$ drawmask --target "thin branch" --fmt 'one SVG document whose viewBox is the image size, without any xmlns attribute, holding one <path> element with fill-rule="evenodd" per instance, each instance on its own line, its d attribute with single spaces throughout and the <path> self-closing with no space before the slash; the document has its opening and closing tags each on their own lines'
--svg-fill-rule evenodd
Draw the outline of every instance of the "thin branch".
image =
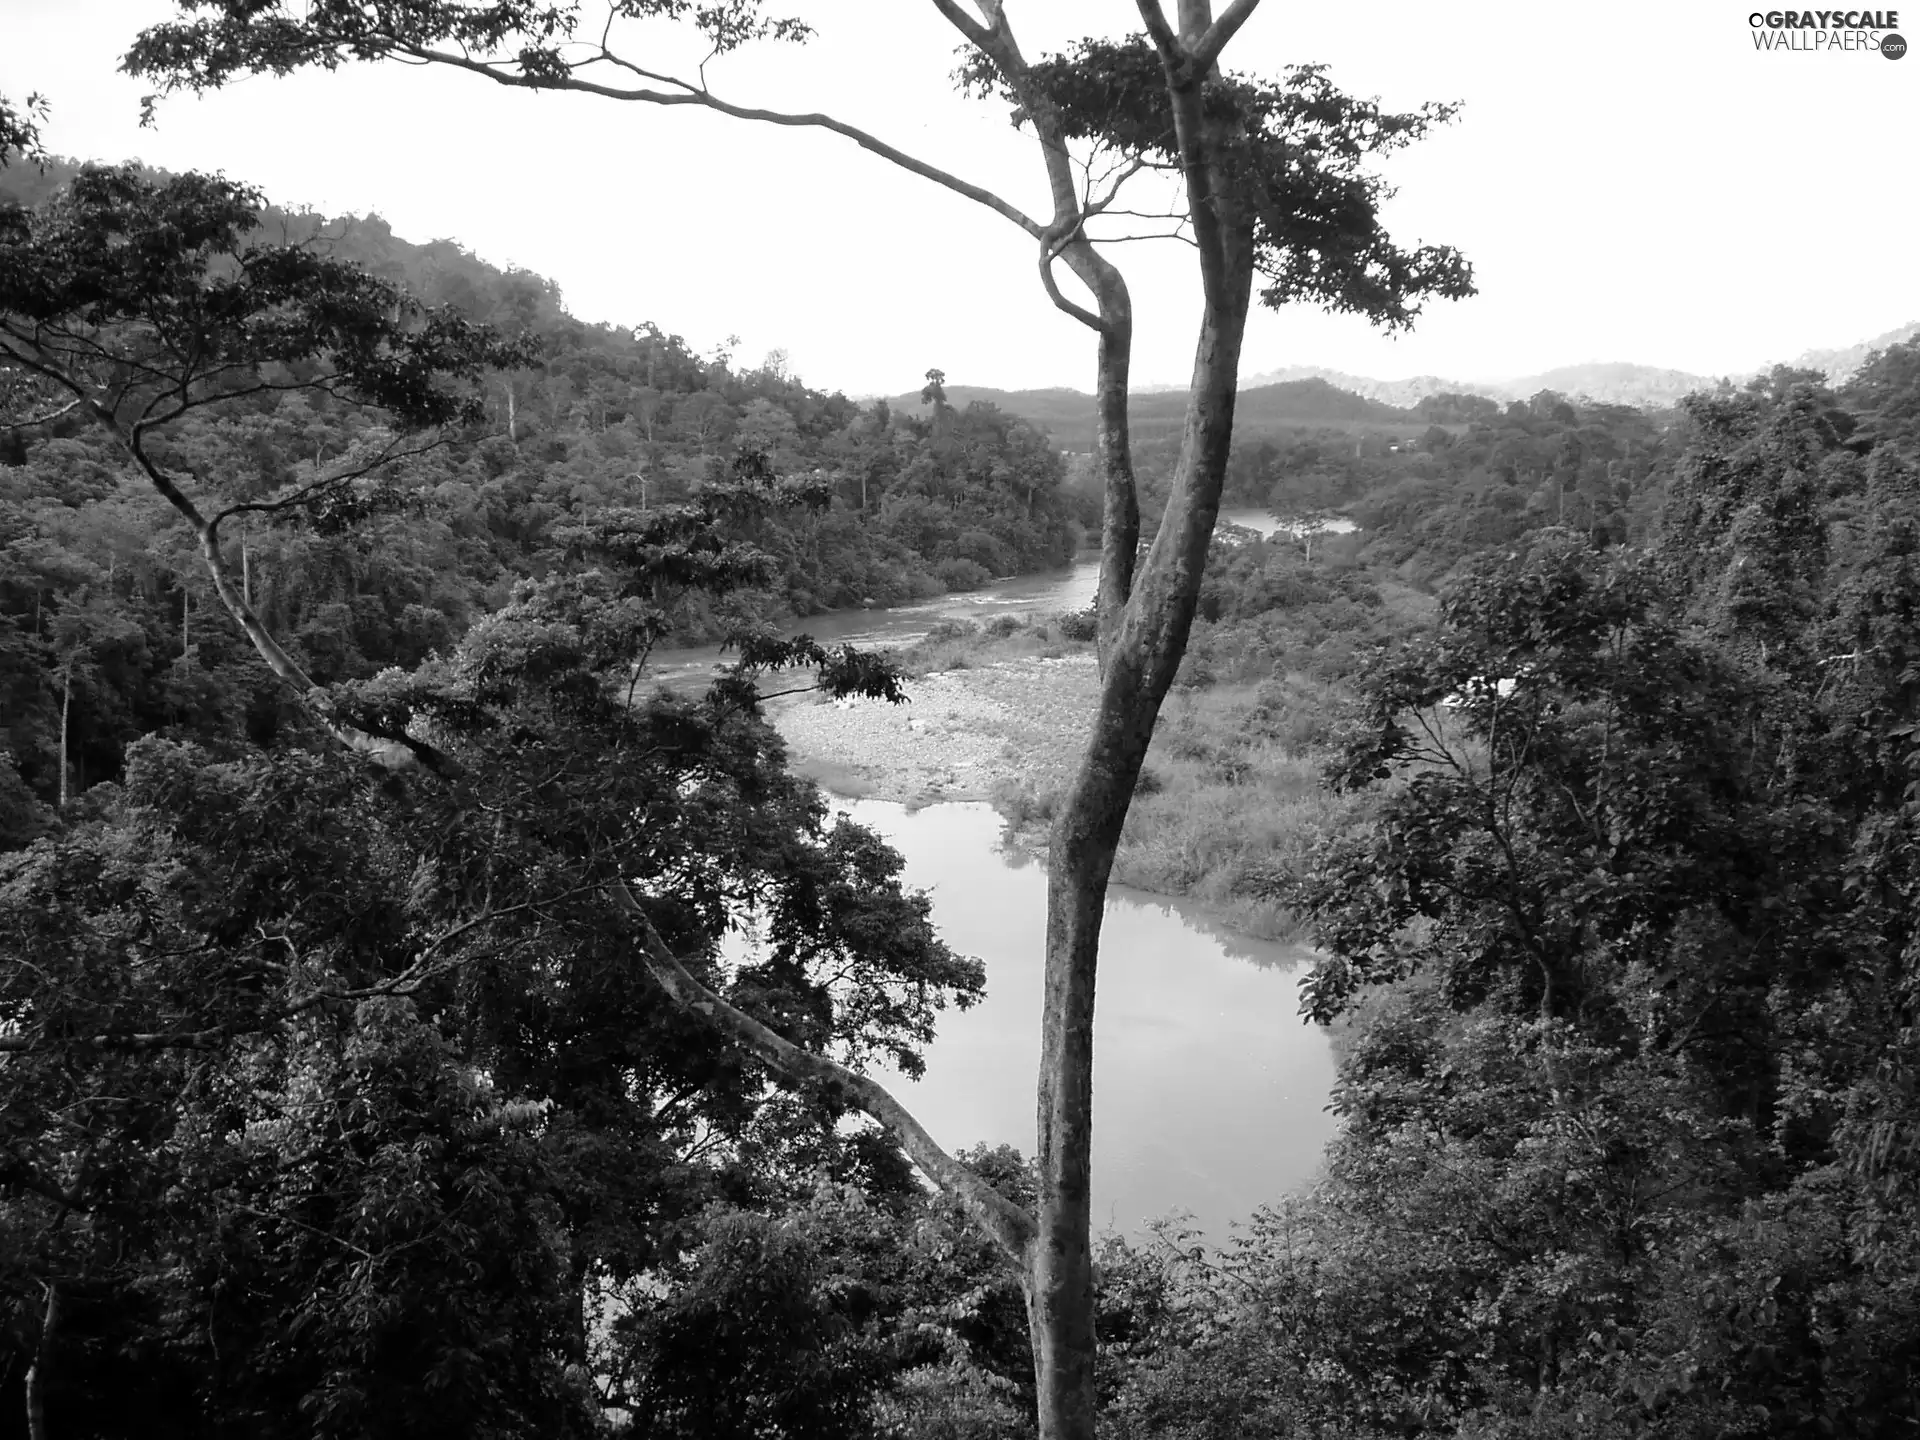
<svg viewBox="0 0 1920 1440">
<path fill-rule="evenodd" d="M 243 1204 L 234 1204 L 233 1209 L 265 1221 L 288 1224 L 349 1250 L 370 1262 L 377 1262 L 379 1257 L 364 1248 L 330 1232 L 305 1222 L 286 1212 L 268 1213 Z"/>
<path fill-rule="evenodd" d="M 500 62 L 483 61 L 448 52 L 407 47 L 418 58 L 467 70 L 509 87 L 573 91 L 595 94 L 611 99 L 668 106 L 694 105 L 736 118 L 787 127 L 821 128 L 836 133 L 894 164 L 991 209 L 1038 238 L 1042 225 L 996 194 L 915 157 L 861 129 L 822 113 L 788 113 L 732 104 L 694 84 L 667 76 L 653 76 L 611 54 L 601 58 L 659 83 L 683 87 L 678 92 L 604 85 L 569 72 L 565 78 L 553 79 L 515 74 L 498 68 Z"/>
<path fill-rule="evenodd" d="M 209 528 L 217 534 L 219 527 L 228 519 L 244 513 L 276 514 L 298 506 L 317 492 L 361 478 L 389 464 L 421 456 L 452 444 L 452 438 L 442 433 L 428 443 L 411 449 L 395 450 L 391 444 L 359 467 L 319 479 L 275 500 L 236 503 L 219 512 L 208 522 Z"/>
<path fill-rule="evenodd" d="M 932 0 L 935 7 L 967 40 L 985 53 L 992 54 L 994 38 L 1006 30 L 1004 16 L 997 3 L 992 3 L 990 8 L 984 7 L 992 23 L 991 30 L 969 15 L 953 0 Z"/>
<path fill-rule="evenodd" d="M 7 422 L 0 422 L 0 429 L 22 429 L 49 423 L 81 406 L 82 401 L 76 398 L 58 409 L 46 414 L 19 421 Z"/>
<path fill-rule="evenodd" d="M 1178 39 L 1166 18 L 1158 0 L 1137 0 L 1137 7 L 1151 39 L 1164 60 L 1170 62 L 1182 58 Z"/>
<path fill-rule="evenodd" d="M 672 953 L 625 882 L 616 881 L 613 896 L 641 928 L 644 957 L 653 976 L 676 1002 L 718 1024 L 751 1049 L 764 1063 L 791 1082 L 813 1081 L 838 1091 L 894 1134 L 915 1164 L 944 1191 L 955 1198 L 1014 1262 L 1024 1265 L 1038 1230 L 1032 1217 L 943 1150 L 917 1119 L 880 1084 L 827 1058 L 797 1046 L 725 1000 L 697 980 Z"/>
<path fill-rule="evenodd" d="M 1175 242 L 1197 247 L 1198 242 L 1192 236 L 1175 231 L 1155 232 L 1109 236 L 1102 236 L 1098 243 L 1102 245 L 1145 242 Z"/>
<path fill-rule="evenodd" d="M 1107 328 L 1106 322 L 1099 316 L 1065 297 L 1058 285 L 1053 273 L 1053 263 L 1058 252 L 1043 245 L 1038 268 L 1041 282 L 1049 298 L 1057 308 L 1098 333 L 1104 333 Z"/>
</svg>

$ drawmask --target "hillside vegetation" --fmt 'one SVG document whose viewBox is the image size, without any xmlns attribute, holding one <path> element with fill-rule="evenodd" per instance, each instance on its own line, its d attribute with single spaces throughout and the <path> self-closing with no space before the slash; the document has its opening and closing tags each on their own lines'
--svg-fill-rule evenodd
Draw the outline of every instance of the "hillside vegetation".
<svg viewBox="0 0 1920 1440">
<path fill-rule="evenodd" d="M 269 213 L 225 181 L 7 170 L 32 210 L 0 205 L 0 313 L 124 395 L 184 394 L 202 342 L 242 346 L 136 454 L 24 362 L 0 373 L 0 1407 L 68 1435 L 1020 1440 L 1035 1433 L 1033 1362 L 1018 1279 L 833 1081 L 783 1086 L 649 979 L 658 949 L 783 1040 L 915 1075 L 943 1011 L 979 998 L 984 967 L 946 947 L 896 855 L 795 775 L 762 707 L 763 683 L 882 701 L 985 648 L 1056 662 L 1091 642 L 1086 615 L 936 634 L 906 658 L 825 652 L 779 633 L 815 607 L 900 599 L 1063 563 L 1093 516 L 1086 469 L 1030 423 L 927 377 L 924 405 L 857 404 L 658 332 L 582 325 L 543 281 L 363 222 Z M 1920 1377 L 1920 344 L 1889 346 L 1840 386 L 1789 368 L 1652 413 L 1544 392 L 1509 404 L 1444 392 L 1395 417 L 1313 386 L 1274 390 L 1300 421 L 1241 434 L 1228 500 L 1357 521 L 1352 533 L 1217 534 L 1190 646 L 1149 757 L 1116 874 L 1315 941 L 1305 1006 L 1339 1041 L 1338 1133 L 1310 1190 L 1278 1197 L 1224 1246 L 1181 1232 L 1108 1244 L 1098 1278 L 1101 1433 L 1124 1440 L 1534 1440 L 1912 1435 Z M 738 666 L 700 695 L 649 683 L 661 642 L 730 631 Z M 1021 1155 L 975 1148 L 959 1160 L 1016 1202 L 1034 1193 Z M 1146 433 L 1136 455 L 1150 530 L 1165 488 L 1170 442 Z M 299 696 L 236 628 L 262 617 L 311 685 Z M 152 475 L 228 513 L 197 541 Z M 1036 831 L 1054 802 L 1042 775 L 997 796 Z M 317 296 L 251 282 L 292 273 L 334 286 Z M 742 927 L 774 938 L 742 964 L 727 958 Z M 341 735 L 390 741 L 374 766 Z M 213 595 L 206 550 L 242 600 Z"/>
</svg>

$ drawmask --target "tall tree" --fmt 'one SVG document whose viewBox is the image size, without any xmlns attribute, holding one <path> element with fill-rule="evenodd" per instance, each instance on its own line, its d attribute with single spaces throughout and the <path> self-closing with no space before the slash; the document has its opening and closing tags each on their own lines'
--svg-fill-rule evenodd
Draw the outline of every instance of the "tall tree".
<svg viewBox="0 0 1920 1440">
<path fill-rule="evenodd" d="M 1278 85 L 1223 73 L 1220 58 L 1259 0 L 1233 0 L 1216 21 L 1209 0 L 1181 0 L 1171 22 L 1157 0 L 1138 0 L 1143 33 L 1029 63 L 1000 0 L 932 0 L 971 48 L 964 83 L 1007 104 L 1038 141 L 1054 213 L 1035 218 L 997 195 L 827 114 L 774 112 L 722 99 L 705 81 L 667 74 L 644 50 L 615 49 L 619 22 L 690 18 L 684 0 L 625 0 L 604 16 L 579 4 L 507 0 L 472 10 L 418 0 L 262 5 L 254 0 L 181 0 L 188 17 L 144 32 L 126 66 L 171 88 L 215 88 L 241 75 L 383 58 L 458 68 L 511 87 L 578 91 L 641 104 L 698 106 L 747 121 L 824 129 L 1009 219 L 1039 247 L 1039 273 L 1050 302 L 1097 333 L 1098 449 L 1105 480 L 1099 612 L 1103 682 L 1083 758 L 1054 827 L 1050 855 L 1042 1057 L 1038 1089 L 1038 1214 L 1029 1216 L 952 1161 L 890 1095 L 752 1021 L 693 980 L 666 945 L 641 925 L 655 974 L 672 993 L 726 1026 L 795 1081 L 834 1083 L 896 1132 L 932 1179 L 959 1194 L 1023 1270 L 1033 1338 L 1042 1435 L 1077 1440 L 1094 1432 L 1094 1314 L 1089 1200 L 1093 994 L 1106 886 L 1135 781 L 1191 625 L 1228 460 L 1241 346 L 1258 274 L 1267 305 L 1307 300 L 1394 327 L 1409 325 L 1426 297 L 1470 294 L 1469 267 L 1449 248 L 1398 249 L 1378 223 L 1382 186 L 1366 164 L 1450 117 L 1447 105 L 1396 116 L 1341 94 L 1317 67 L 1300 67 Z M 1196 248 L 1204 302 L 1179 464 L 1157 539 L 1136 574 L 1140 525 L 1126 420 L 1132 305 L 1125 281 L 1089 230 L 1137 176 L 1167 178 L 1164 224 Z M 757 40 L 803 42 L 812 32 L 803 19 L 768 15 L 756 0 L 691 11 L 715 59 Z M 1091 307 L 1064 294 L 1054 272 L 1060 262 L 1088 289 Z"/>
<path fill-rule="evenodd" d="M 767 1184 L 767 1170 L 833 1156 L 844 1104 L 819 1091 L 771 1100 L 762 1074 L 639 982 L 618 906 L 638 888 L 648 931 L 736 1005 L 849 1062 L 877 1048 L 912 1069 L 941 1003 L 978 994 L 980 971 L 940 945 L 890 852 L 790 775 L 741 678 L 704 697 L 633 697 L 640 665 L 667 625 L 656 595 L 763 580 L 768 558 L 736 541 L 772 490 L 758 456 L 707 486 L 698 507 L 610 512 L 554 537 L 587 564 L 522 591 L 449 655 L 357 685 L 317 686 L 253 610 L 221 544 L 220 521 L 262 513 L 324 533 L 349 528 L 388 499 L 369 479 L 400 442 L 389 434 L 337 465 L 259 492 L 233 447 L 190 431 L 196 416 L 244 423 L 292 389 L 423 425 L 472 415 L 458 382 L 521 350 L 307 249 L 253 243 L 254 198 L 226 181 L 92 169 L 46 206 L 0 214 L 0 361 L 29 378 L 30 428 L 59 409 L 113 440 L 192 528 L 205 567 L 236 622 L 345 748 L 257 750 L 147 741 L 130 758 L 124 785 L 27 853 L 0 860 L 0 1048 L 10 1081 L 0 1099 L 0 1294 L 33 1300 L 35 1403 L 59 1428 L 126 1434 L 128 1409 L 213 1415 L 196 1433 L 329 1433 L 568 1434 L 587 1336 L 577 1303 L 590 1276 L 632 1279 L 715 1190 Z M 888 673 L 805 646 L 758 641 L 748 666 L 807 660 L 844 689 L 898 696 Z M 779 943 L 765 963 L 722 974 L 718 943 L 742 907 L 764 914 Z M 112 639 L 112 610 L 49 627 L 80 660 Z"/>
</svg>

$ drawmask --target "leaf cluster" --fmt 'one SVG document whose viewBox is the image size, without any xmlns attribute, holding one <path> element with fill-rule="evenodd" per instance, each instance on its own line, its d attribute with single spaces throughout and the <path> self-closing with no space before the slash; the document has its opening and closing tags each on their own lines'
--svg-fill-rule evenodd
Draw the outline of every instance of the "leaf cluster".
<svg viewBox="0 0 1920 1440">
<path fill-rule="evenodd" d="M 1473 293 L 1470 265 L 1452 247 L 1399 248 L 1380 224 L 1379 208 L 1393 193 L 1369 163 L 1417 141 L 1458 113 L 1456 104 L 1429 103 L 1412 112 L 1391 112 L 1339 90 L 1322 64 L 1291 67 L 1276 81 L 1218 72 L 1199 81 L 1205 121 L 1223 136 L 1226 196 L 1252 216 L 1256 263 L 1268 282 L 1259 297 L 1270 308 L 1300 301 L 1361 316 L 1390 330 L 1409 328 L 1428 298 L 1462 298 Z M 1154 169 L 1179 170 L 1184 164 L 1165 68 L 1149 39 L 1138 35 L 1122 40 L 1088 39 L 1033 64 L 1018 90 L 1008 84 L 987 56 L 965 56 L 956 78 L 968 94 L 995 94 L 1016 107 L 1016 122 L 1043 105 L 1064 137 Z"/>
<path fill-rule="evenodd" d="M 424 307 L 381 279 L 306 245 L 267 245 L 251 239 L 263 201 L 256 190 L 221 178 L 192 175 L 155 180 L 129 167 L 84 167 L 53 202 L 38 209 L 0 207 L 0 344 L 5 360 L 66 390 L 134 440 L 202 404 L 265 390 L 310 389 L 384 409 L 408 427 L 478 420 L 479 402 L 446 382 L 472 379 L 486 368 L 524 364 L 534 354 L 527 340 L 503 340 L 449 309 Z"/>
</svg>

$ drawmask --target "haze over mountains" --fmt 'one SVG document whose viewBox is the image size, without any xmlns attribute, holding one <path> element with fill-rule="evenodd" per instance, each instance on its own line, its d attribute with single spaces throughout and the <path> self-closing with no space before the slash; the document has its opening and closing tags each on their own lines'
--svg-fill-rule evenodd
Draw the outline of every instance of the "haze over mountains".
<svg viewBox="0 0 1920 1440">
<path fill-rule="evenodd" d="M 1316 377 L 1355 394 L 1403 409 L 1430 395 L 1444 393 L 1480 394 L 1499 400 L 1524 399 L 1545 389 L 1604 402 L 1656 407 L 1672 403 L 1695 390 L 1713 387 L 1722 378 L 1625 362 L 1573 364 L 1534 374 L 1500 380 L 1460 382 L 1428 375 L 1385 382 L 1318 367 L 1288 367 L 1247 377 L 1243 388 Z M 1920 322 L 1911 322 L 1845 348 L 1807 350 L 1788 362 L 1795 368 L 1821 370 L 1836 384 L 1856 372 L 1871 353 L 1920 334 Z M 1761 371 L 1726 378 L 1742 380 Z M 1155 390 L 1174 390 L 1180 387 L 1156 385 Z"/>
<path fill-rule="evenodd" d="M 1551 390 L 1576 398 L 1647 408 L 1665 408 L 1693 391 L 1714 389 L 1724 377 L 1740 383 L 1752 375 L 1718 377 L 1625 362 L 1579 364 L 1497 381 L 1461 381 L 1430 375 L 1385 381 L 1321 367 L 1293 366 L 1244 377 L 1236 419 L 1243 433 L 1300 424 L 1374 426 L 1416 422 L 1408 411 L 1426 397 L 1448 393 L 1481 395 L 1504 402 Z M 1063 448 L 1083 449 L 1092 447 L 1092 396 L 1064 387 L 1018 391 L 948 384 L 947 398 L 958 407 L 980 399 L 1048 428 Z M 1849 378 L 1873 352 L 1920 334 L 1920 322 L 1911 322 L 1848 347 L 1805 351 L 1788 363 L 1797 368 L 1824 371 L 1835 384 Z M 1147 385 L 1134 391 L 1132 414 L 1135 439 L 1144 441 L 1178 428 L 1184 412 L 1185 388 L 1171 385 Z M 917 392 L 888 398 L 890 404 L 916 410 L 922 405 Z"/>
</svg>

